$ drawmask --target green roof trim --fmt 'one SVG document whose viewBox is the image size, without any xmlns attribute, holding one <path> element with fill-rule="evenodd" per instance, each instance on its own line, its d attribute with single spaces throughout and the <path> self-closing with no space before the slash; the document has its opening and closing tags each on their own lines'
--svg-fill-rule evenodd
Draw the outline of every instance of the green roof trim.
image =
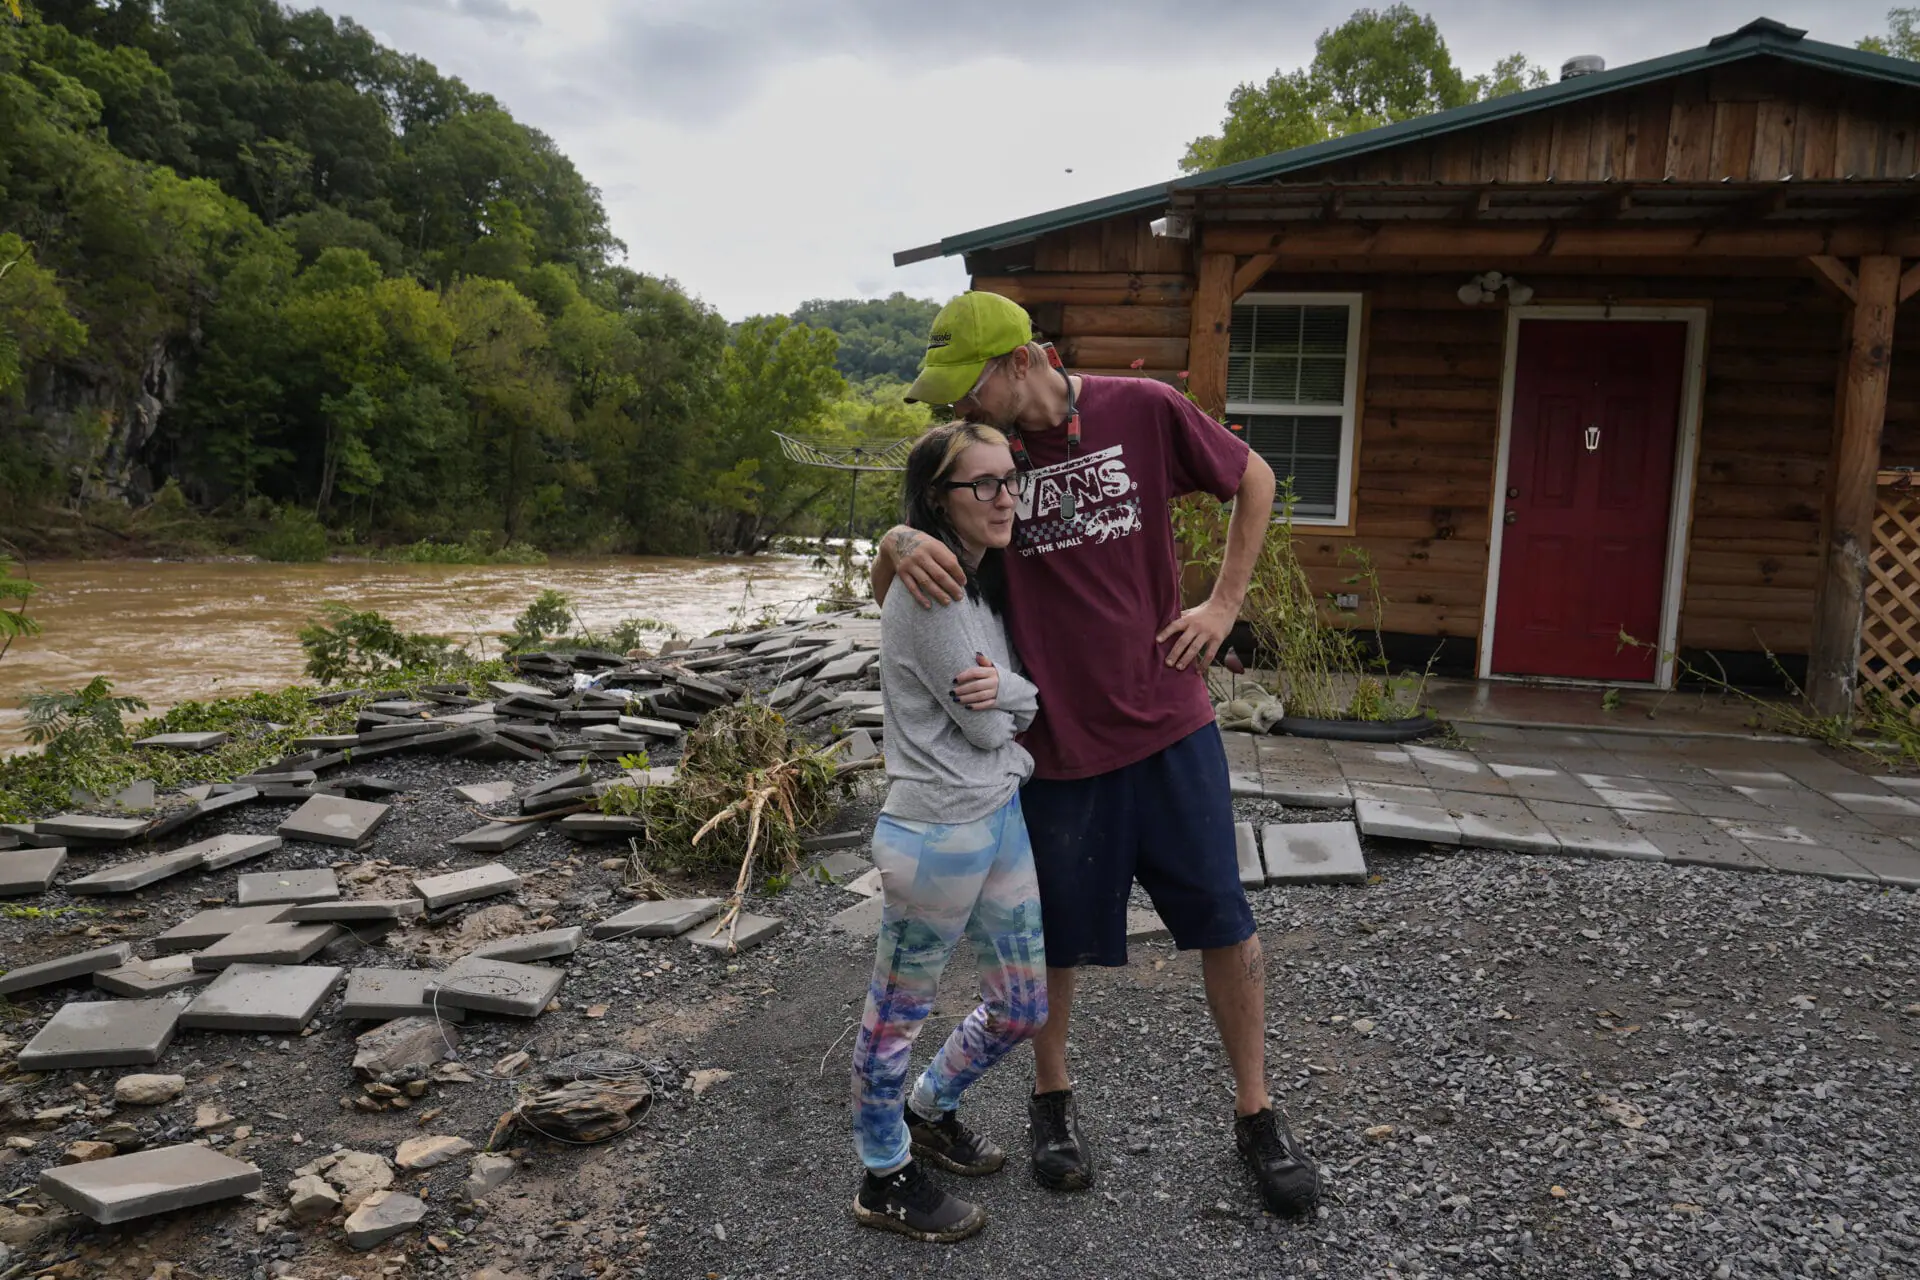
<svg viewBox="0 0 1920 1280">
<path fill-rule="evenodd" d="M 1764 17 L 1699 47 L 1357 133 L 969 231 L 894 255 L 895 266 L 1022 242 L 1050 232 L 1119 215 L 1162 207 L 1177 192 L 1255 183 L 1331 162 L 1361 155 L 1752 58 L 1770 57 L 1864 79 L 1920 89 L 1920 62 L 1804 39 L 1804 32 Z"/>
</svg>

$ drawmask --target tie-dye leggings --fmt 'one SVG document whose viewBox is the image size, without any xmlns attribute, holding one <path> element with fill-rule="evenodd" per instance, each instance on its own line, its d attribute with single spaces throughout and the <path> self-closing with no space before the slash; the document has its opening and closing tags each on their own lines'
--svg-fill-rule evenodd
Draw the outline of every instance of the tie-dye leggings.
<svg viewBox="0 0 1920 1280">
<path fill-rule="evenodd" d="M 978 821 L 953 826 L 880 817 L 873 841 L 874 861 L 882 874 L 884 909 L 871 985 L 853 1055 L 853 1102 L 856 1151 L 867 1169 L 885 1173 L 906 1163 L 911 1142 L 902 1112 L 912 1045 L 930 1012 L 942 970 L 963 933 L 973 940 L 980 974 L 981 1002 L 952 1032 L 912 1090 L 913 1109 L 928 1117 L 956 1108 L 962 1092 L 1000 1058 L 1039 1029 L 1047 1016 L 1046 971 L 1038 890 L 1027 832 L 1017 795 L 996 812 Z"/>
</svg>

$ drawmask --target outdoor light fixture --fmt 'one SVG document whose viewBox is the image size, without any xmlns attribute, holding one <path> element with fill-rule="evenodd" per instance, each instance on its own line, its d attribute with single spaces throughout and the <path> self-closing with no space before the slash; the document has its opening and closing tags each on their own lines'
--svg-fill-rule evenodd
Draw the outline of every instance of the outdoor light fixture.
<svg viewBox="0 0 1920 1280">
<path fill-rule="evenodd" d="M 1188 215 L 1171 212 L 1162 217 L 1152 220 L 1150 224 L 1151 233 L 1154 237 L 1176 240 L 1187 240 L 1191 238 L 1191 220 Z"/>
<path fill-rule="evenodd" d="M 1512 277 L 1502 275 L 1499 271 L 1490 271 L 1471 278 L 1456 291 L 1457 296 L 1466 306 L 1495 301 L 1498 289 L 1506 288 L 1510 305 L 1525 305 L 1534 296 L 1534 290 Z"/>
</svg>

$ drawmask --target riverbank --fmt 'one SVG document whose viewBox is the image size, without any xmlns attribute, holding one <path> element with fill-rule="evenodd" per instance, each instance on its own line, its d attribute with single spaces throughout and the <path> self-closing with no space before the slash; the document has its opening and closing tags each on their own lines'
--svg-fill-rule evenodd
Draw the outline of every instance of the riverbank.
<svg viewBox="0 0 1920 1280">
<path fill-rule="evenodd" d="M 652 637 L 693 636 L 807 609 L 831 587 L 835 569 L 803 556 L 769 555 L 751 558 L 688 559 L 621 557 L 553 560 L 545 564 L 485 566 L 343 562 L 276 564 L 231 559 L 160 563 L 81 561 L 34 562 L 37 589 L 29 610 L 42 634 L 17 640 L 0 664 L 0 750 L 23 745 L 21 703 L 30 692 L 77 687 L 104 673 L 121 693 L 141 697 L 156 709 L 248 691 L 277 689 L 303 681 L 303 656 L 295 633 L 331 601 L 381 613 L 408 631 L 448 636 L 480 657 L 501 652 L 497 638 L 543 589 L 567 595 L 581 627 L 596 635 L 630 618 L 649 622 Z"/>
</svg>

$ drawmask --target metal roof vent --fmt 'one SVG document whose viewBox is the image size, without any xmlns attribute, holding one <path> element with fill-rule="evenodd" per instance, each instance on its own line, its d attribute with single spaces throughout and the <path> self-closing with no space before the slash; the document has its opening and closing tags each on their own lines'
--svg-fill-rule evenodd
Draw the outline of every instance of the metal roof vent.
<svg viewBox="0 0 1920 1280">
<path fill-rule="evenodd" d="M 1604 57 L 1589 54 L 1573 56 L 1563 63 L 1560 72 L 1560 80 L 1564 81 L 1582 76 L 1599 73 L 1606 69 Z"/>
</svg>

